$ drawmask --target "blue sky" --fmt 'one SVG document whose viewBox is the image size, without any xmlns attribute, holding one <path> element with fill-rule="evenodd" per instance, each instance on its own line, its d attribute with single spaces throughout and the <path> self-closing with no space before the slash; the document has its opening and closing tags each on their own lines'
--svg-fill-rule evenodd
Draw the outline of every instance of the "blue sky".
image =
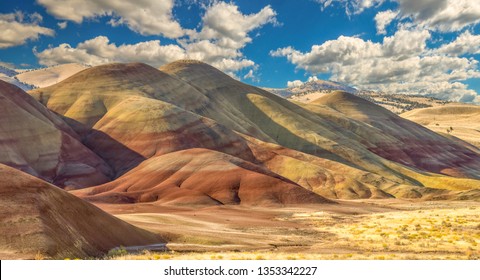
<svg viewBox="0 0 480 280">
<path fill-rule="evenodd" d="M 165 0 L 150 1 L 146 0 L 39 0 L 35 1 L 0 1 L 0 31 L 0 51 L 0 62 L 14 67 L 36 67 L 69 62 L 76 62 L 94 65 L 117 61 L 122 62 L 141 61 L 156 67 L 180 58 L 190 58 L 202 60 L 250 84 L 269 87 L 286 87 L 288 82 L 305 81 L 311 76 L 338 81 L 361 88 L 408 94 L 416 93 L 469 102 L 480 102 L 480 68 L 480 2 L 465 0 L 296 0 L 251 1 L 247 0 L 229 1 Z"/>
</svg>

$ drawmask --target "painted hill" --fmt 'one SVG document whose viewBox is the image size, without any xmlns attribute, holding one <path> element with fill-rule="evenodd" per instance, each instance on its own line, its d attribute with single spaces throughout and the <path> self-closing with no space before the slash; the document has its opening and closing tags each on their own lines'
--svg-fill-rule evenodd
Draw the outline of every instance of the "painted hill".
<svg viewBox="0 0 480 280">
<path fill-rule="evenodd" d="M 178 168 L 206 168 L 211 165 L 218 171 L 218 161 L 227 166 L 233 161 L 241 160 L 255 166 L 255 170 L 263 170 L 262 177 L 268 182 L 280 177 L 300 186 L 324 196 L 336 198 L 403 197 L 433 197 L 450 192 L 459 192 L 480 189 L 479 173 L 480 153 L 465 146 L 462 141 L 444 137 L 396 115 L 374 104 L 347 93 L 334 93 L 310 104 L 292 102 L 261 89 L 241 83 L 209 65 L 197 61 L 181 60 L 156 69 L 144 64 L 110 64 L 87 69 L 53 86 L 31 91 L 31 95 L 65 119 L 82 138 L 83 143 L 104 159 L 114 170 L 116 180 L 86 192 L 89 199 L 104 198 L 109 201 L 118 196 L 118 201 L 141 201 L 144 196 L 163 203 L 179 201 L 179 195 L 169 197 L 164 193 L 160 195 L 168 179 L 164 170 L 147 167 L 161 161 L 166 166 L 165 156 L 174 153 L 184 159 Z M 196 148 L 209 153 L 220 153 L 231 158 L 202 163 L 193 161 Z M 142 177 L 155 178 L 157 173 L 159 178 L 136 186 L 135 191 L 124 188 Z M 263 193 L 259 201 L 270 201 L 275 192 L 262 187 Z M 198 197 L 193 190 L 182 192 L 186 201 L 197 201 Z M 195 177 L 195 173 L 183 172 L 177 176 L 185 181 Z M 231 183 L 221 185 L 222 193 L 232 189 Z M 312 201 L 319 198 L 311 193 L 306 201 Z M 303 192 L 297 191 L 292 197 L 305 197 Z M 246 179 L 250 172 L 242 171 Z"/>
<path fill-rule="evenodd" d="M 460 177 L 466 177 L 478 179 L 480 175 L 478 171 L 480 167 L 478 155 L 479 150 L 474 151 L 465 148 L 461 142 L 453 141 L 434 133 L 417 124 L 399 117 L 387 110 L 354 95 L 344 92 L 336 92 L 318 99 L 312 103 L 327 106 L 354 120 L 360 121 L 375 128 L 376 132 L 369 133 L 369 129 L 365 127 L 358 129 L 357 135 L 361 136 L 361 141 L 369 150 L 382 157 L 408 166 L 418 168 L 425 171 Z M 363 135 L 359 133 L 367 133 Z"/>
<path fill-rule="evenodd" d="M 480 148 L 480 106 L 463 104 L 449 104 L 443 106 L 413 110 L 405 113 L 400 116 L 420 124 L 447 137 L 457 137 L 479 148 Z"/>
<path fill-rule="evenodd" d="M 43 68 L 25 71 L 14 76 L 21 82 L 35 87 L 40 88 L 46 87 L 57 83 L 85 69 L 89 68 L 88 66 L 76 63 L 70 63 L 68 64 L 64 64 Z"/>
<path fill-rule="evenodd" d="M 62 115 L 83 138 L 86 145 L 103 158 L 112 166 L 118 179 L 108 184 L 107 188 L 98 187 L 97 190 L 117 189 L 126 184 L 132 184 L 141 177 L 157 178 L 151 184 L 141 184 L 141 194 L 125 194 L 137 202 L 145 201 L 144 197 L 151 197 L 151 189 L 158 185 L 163 185 L 155 189 L 163 188 L 165 178 L 162 174 L 166 170 L 156 169 L 147 175 L 142 169 L 157 162 L 167 163 L 168 157 L 160 157 L 173 152 L 199 148 L 220 152 L 224 157 L 230 154 L 231 158 L 217 160 L 227 165 L 232 161 L 246 161 L 245 164 L 256 161 L 245 139 L 234 131 L 208 118 L 195 113 L 195 109 L 211 106 L 209 98 L 181 80 L 144 64 L 112 64 L 86 70 L 52 87 L 33 91 L 32 95 L 42 101 L 52 110 Z M 279 186 L 270 188 L 255 199 L 233 200 L 219 200 L 223 203 L 265 203 L 272 201 L 283 203 L 301 203 L 297 197 L 302 197 L 305 202 L 327 201 L 311 192 L 271 172 L 263 174 L 238 168 L 241 179 L 226 182 L 220 185 L 224 192 L 230 192 L 236 188 L 237 182 L 250 182 L 241 190 L 250 188 L 250 192 L 255 193 L 251 178 L 260 179 L 258 187 L 266 187 L 271 183 Z M 180 202 L 184 200 L 196 200 L 199 191 L 181 192 L 185 197 L 180 199 L 178 193 L 169 195 L 164 191 L 162 196 L 152 199 L 165 202 L 169 200 Z M 186 160 L 185 164 L 187 169 L 194 165 L 219 166 L 215 161 L 188 163 L 196 154 L 186 152 L 180 155 Z M 188 172 L 180 176 L 196 178 L 190 180 L 194 182 L 199 178 L 196 174 Z M 289 193 L 290 198 L 270 198 L 275 196 L 282 197 L 281 192 Z M 120 201 L 131 201 L 129 197 Z M 262 169 L 257 166 L 249 169 Z M 269 183 L 259 184 L 262 180 Z"/>
<path fill-rule="evenodd" d="M 204 204 L 208 205 L 227 204 L 257 205 L 284 204 L 326 203 L 328 200 L 313 194 L 300 186 L 260 166 L 220 152 L 204 149 L 188 149 L 148 159 L 118 179 L 104 185 L 75 192 L 79 196 L 95 201 L 124 202 L 158 202 L 164 204 L 172 203 L 177 204 Z"/>
<path fill-rule="evenodd" d="M 111 174 L 110 167 L 100 158 L 78 141 L 78 135 L 61 119 L 20 89 L 8 83 L 0 81 L 0 118 L 1 122 L 0 131 L 0 162 L 26 172 L 62 187 L 75 188 L 95 185 L 109 181 Z"/>
<path fill-rule="evenodd" d="M 58 259 L 78 257 L 88 257 L 102 255 L 110 249 L 121 245 L 130 246 L 151 244 L 165 242 L 161 237 L 135 227 L 112 216 L 92 205 L 52 185 L 17 170 L 0 164 L 0 227 L 0 259 L 34 258 L 37 254 L 44 257 Z"/>
</svg>

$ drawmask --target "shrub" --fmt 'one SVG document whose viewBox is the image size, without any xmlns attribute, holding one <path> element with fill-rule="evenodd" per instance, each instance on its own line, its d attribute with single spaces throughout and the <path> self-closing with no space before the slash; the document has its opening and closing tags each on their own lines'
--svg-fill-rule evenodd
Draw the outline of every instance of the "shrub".
<svg viewBox="0 0 480 280">
<path fill-rule="evenodd" d="M 112 249 L 108 251 L 107 256 L 107 257 L 112 258 L 127 255 L 128 253 L 128 251 L 124 248 L 126 247 L 121 246 Z"/>
</svg>

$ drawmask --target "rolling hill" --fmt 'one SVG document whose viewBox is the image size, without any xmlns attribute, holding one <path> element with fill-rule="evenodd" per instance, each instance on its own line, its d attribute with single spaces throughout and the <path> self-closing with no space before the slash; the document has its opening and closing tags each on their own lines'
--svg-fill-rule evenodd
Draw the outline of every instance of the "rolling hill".
<svg viewBox="0 0 480 280">
<path fill-rule="evenodd" d="M 80 142 L 77 134 L 59 117 L 50 111 L 16 86 L 0 81 L 0 117 L 1 121 L 0 130 L 0 163 L 16 168 L 59 186 L 69 188 L 76 188 L 96 185 L 110 180 L 111 174 L 110 167 L 98 156 L 87 148 Z"/>
<path fill-rule="evenodd" d="M 41 88 L 49 86 L 57 83 L 89 67 L 85 65 L 76 63 L 70 63 L 68 64 L 62 64 L 54 66 L 43 68 L 24 71 L 20 73 L 15 75 L 18 81 L 27 84 L 31 85 L 37 88 Z"/>
<path fill-rule="evenodd" d="M 37 258 L 52 258 L 56 259 L 71 258 L 83 258 L 103 255 L 111 249 L 122 245 L 129 246 L 144 245 L 165 242 L 161 237 L 147 231 L 135 227 L 64 191 L 39 179 L 4 165 L 0 164 L 0 237 L 0 259 Z"/>
<path fill-rule="evenodd" d="M 63 118 L 81 137 L 83 143 L 107 162 L 114 171 L 116 179 L 104 185 L 79 192 L 88 199 L 103 199 L 107 201 L 138 202 L 144 199 L 166 203 L 178 201 L 198 201 L 212 203 L 239 203 L 233 198 L 238 188 L 236 180 L 226 180 L 215 193 L 219 193 L 221 198 L 212 198 L 212 190 L 205 186 L 195 188 L 183 183 L 197 176 L 192 170 L 202 170 L 211 166 L 216 172 L 213 177 L 225 178 L 219 165 L 231 166 L 232 162 L 244 162 L 238 172 L 242 181 L 252 176 L 252 169 L 268 183 L 282 181 L 281 188 L 262 188 L 261 197 L 256 200 L 269 202 L 287 189 L 295 190 L 290 197 L 302 197 L 307 201 L 325 201 L 321 196 L 334 198 L 417 197 L 433 198 L 451 192 L 454 196 L 462 192 L 480 190 L 480 151 L 465 146 L 463 141 L 442 136 L 398 116 L 379 106 L 345 92 L 335 92 L 308 104 L 291 102 L 264 90 L 241 83 L 209 65 L 197 61 L 183 60 L 156 69 L 144 64 L 111 64 L 86 69 L 53 86 L 31 91 L 32 96 Z M 175 184 L 169 185 L 169 172 L 160 169 L 161 164 L 169 167 L 172 153 L 182 159 L 175 168 L 188 170 L 175 175 Z M 219 160 L 199 162 L 194 160 L 199 151 Z M 149 178 L 142 184 L 134 183 L 145 177 Z M 288 199 L 276 200 L 281 203 L 289 203 Z M 299 186 L 317 193 L 305 192 Z M 245 203 L 258 203 L 247 200 L 239 200 Z M 247 170 L 243 167 L 252 164 Z"/>
<path fill-rule="evenodd" d="M 447 137 L 457 137 L 479 148 L 480 148 L 480 106 L 476 105 L 458 104 L 450 104 L 442 106 L 412 110 L 401 115 L 402 117 L 420 124 Z"/>
<path fill-rule="evenodd" d="M 14 85 L 22 89 L 23 90 L 29 90 L 33 88 L 33 86 L 22 82 L 18 80 L 19 79 L 15 76 L 19 74 L 18 72 L 14 70 L 0 65 L 0 80 Z"/>
</svg>

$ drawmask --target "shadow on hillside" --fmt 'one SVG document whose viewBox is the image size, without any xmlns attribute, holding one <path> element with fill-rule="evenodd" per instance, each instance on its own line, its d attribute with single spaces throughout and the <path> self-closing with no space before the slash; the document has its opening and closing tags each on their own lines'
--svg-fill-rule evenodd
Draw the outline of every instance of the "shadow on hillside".
<svg viewBox="0 0 480 280">
<path fill-rule="evenodd" d="M 114 177 L 111 179 L 115 179 L 119 177 L 137 166 L 147 158 L 129 148 L 103 132 L 98 130 L 89 128 L 83 124 L 73 119 L 57 114 L 59 116 L 81 137 L 81 142 L 106 162 L 110 166 L 114 173 Z"/>
<path fill-rule="evenodd" d="M 361 170 L 368 172 L 374 172 L 372 171 L 360 166 L 339 155 L 322 148 L 316 144 L 300 137 L 293 133 L 285 127 L 279 124 L 257 107 L 248 97 L 244 99 L 249 102 L 248 104 L 249 114 L 253 116 L 252 119 L 263 119 L 269 121 L 264 123 L 258 122 L 257 124 L 261 130 L 266 132 L 274 138 L 277 143 L 285 147 L 296 150 L 322 158 L 333 161 Z M 311 112 L 291 102 L 285 103 L 285 100 L 268 92 L 262 91 L 255 91 L 253 92 L 259 94 L 296 113 L 300 116 L 315 123 L 319 119 L 312 119 L 307 115 Z M 407 180 L 412 184 L 422 186 L 422 183 L 399 172 L 382 163 L 379 156 L 379 160 L 375 161 L 375 164 L 382 167 L 386 171 L 400 179 Z M 314 134 L 319 134 L 319 132 L 312 130 Z M 336 142 L 336 139 L 331 139 L 327 137 L 329 139 Z M 342 149 L 341 144 L 339 144 L 339 149 Z M 279 135 L 283 135 L 285 137 L 279 137 Z M 370 152 L 366 148 L 365 152 Z"/>
</svg>

